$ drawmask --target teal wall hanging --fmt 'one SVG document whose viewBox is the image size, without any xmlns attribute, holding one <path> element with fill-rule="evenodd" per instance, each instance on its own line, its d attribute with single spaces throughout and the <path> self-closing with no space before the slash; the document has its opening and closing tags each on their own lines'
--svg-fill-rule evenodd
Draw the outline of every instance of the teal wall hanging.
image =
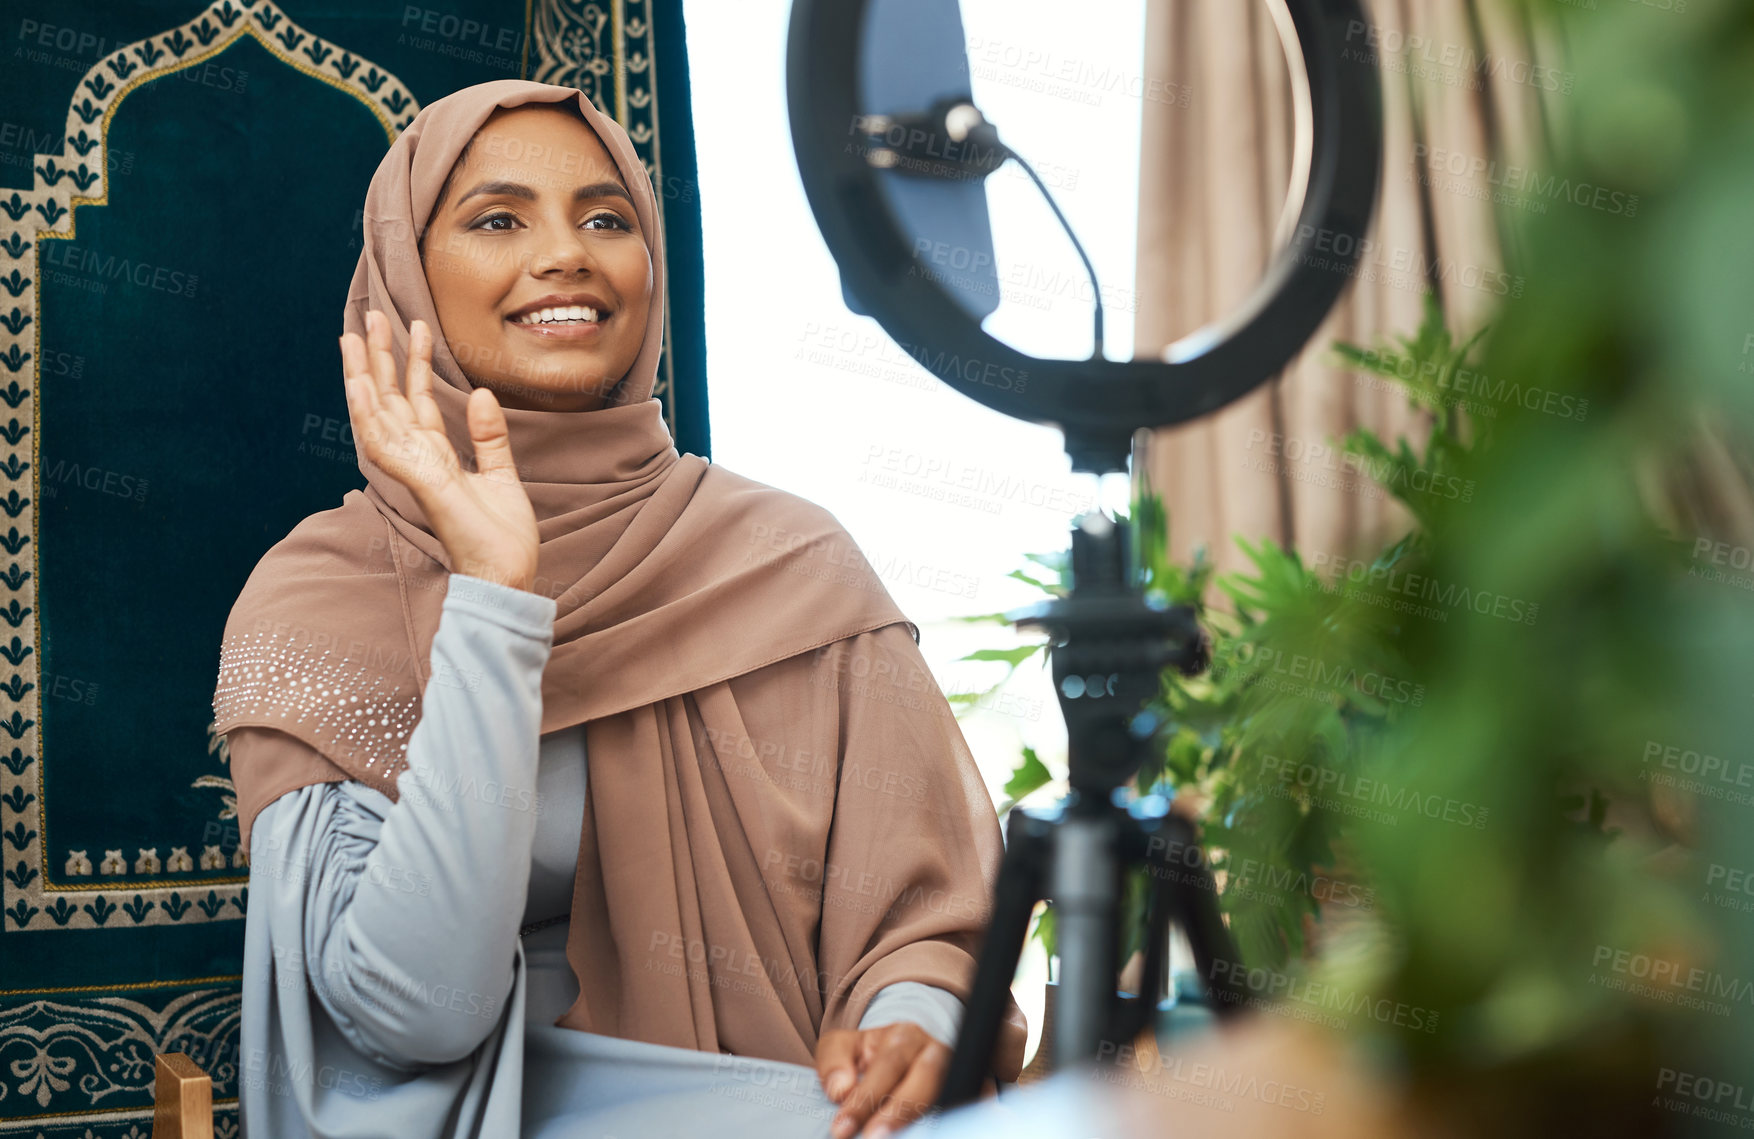
<svg viewBox="0 0 1754 1139">
<path fill-rule="evenodd" d="M 656 389 L 680 450 L 708 456 L 699 210 L 681 0 L 445 0 L 442 4 L 28 0 L 7 4 L 0 37 L 0 549 L 0 1138 L 147 1139 L 155 1054 L 182 1050 L 213 1075 L 217 1134 L 235 1137 L 239 979 L 247 885 L 223 743 L 211 735 L 211 699 L 224 620 L 252 566 L 301 519 L 364 485 L 350 442 L 335 339 L 360 243 L 364 190 L 385 149 L 425 103 L 478 81 L 518 77 L 579 87 L 629 131 L 663 202 L 670 271 L 666 348 Z"/>
</svg>

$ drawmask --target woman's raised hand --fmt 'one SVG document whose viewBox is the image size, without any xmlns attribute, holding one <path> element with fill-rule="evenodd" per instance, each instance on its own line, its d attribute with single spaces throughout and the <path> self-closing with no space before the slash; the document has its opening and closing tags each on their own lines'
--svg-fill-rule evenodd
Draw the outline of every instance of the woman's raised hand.
<svg viewBox="0 0 1754 1139">
<path fill-rule="evenodd" d="M 406 395 L 396 374 L 387 319 L 373 309 L 366 314 L 368 340 L 349 332 L 340 338 L 349 414 L 356 443 L 372 462 L 410 489 L 449 555 L 452 571 L 530 591 L 535 577 L 540 541 L 534 510 L 516 470 L 503 411 L 491 390 L 477 387 L 470 395 L 465 412 L 478 470 L 466 472 L 445 433 L 441 414 L 431 394 L 431 328 L 422 320 L 411 325 Z"/>
</svg>

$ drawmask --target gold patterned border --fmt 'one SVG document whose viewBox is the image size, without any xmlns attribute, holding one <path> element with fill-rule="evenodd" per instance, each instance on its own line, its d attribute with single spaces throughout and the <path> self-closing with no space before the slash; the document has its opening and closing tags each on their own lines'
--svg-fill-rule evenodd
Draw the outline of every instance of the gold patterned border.
<svg viewBox="0 0 1754 1139">
<path fill-rule="evenodd" d="M 240 975 L 229 975 L 131 984 L 0 991 L 0 997 L 29 997 L 0 1003 L 0 1054 L 8 1059 L 0 1078 L 0 1107 L 9 1113 L 0 1123 L 0 1134 L 29 1133 L 97 1125 L 106 1129 L 144 1122 L 141 1139 L 150 1135 L 152 1107 L 103 1108 L 96 1106 L 111 1096 L 136 1098 L 150 1093 L 154 1077 L 153 1058 L 195 1039 L 234 1041 L 241 1009 Z M 215 1101 L 215 1136 L 237 1135 L 236 1097 Z M 159 1008 L 115 993 L 174 988 L 190 989 Z M 89 1105 L 73 1110 L 24 1112 L 68 1097 L 76 1083 Z M 235 1063 L 203 1055 L 203 1067 L 235 1080 Z M 62 994 L 102 993 L 85 999 L 54 999 Z"/>
<path fill-rule="evenodd" d="M 535 74 L 529 74 L 527 58 L 525 75 L 538 82 L 575 87 L 626 130 L 653 184 L 662 210 L 664 186 L 660 145 L 654 34 L 648 0 L 608 0 L 608 9 L 598 0 L 531 0 L 527 7 L 526 46 L 533 41 L 537 49 Z M 665 304 L 663 363 L 652 394 L 663 400 L 666 421 L 673 437 L 676 433 L 670 304 Z M 614 49 L 603 51 L 606 40 Z"/>
<path fill-rule="evenodd" d="M 184 24 L 127 45 L 86 71 L 69 104 L 60 153 L 32 155 L 33 186 L 0 199 L 0 271 L 0 291 L 0 346 L 0 363 L 16 374 L 30 361 L 33 389 L 0 389 L 14 416 L 0 432 L 0 468 L 15 479 L 30 465 L 33 497 L 10 511 L 14 518 L 29 508 L 29 523 L 0 540 L 14 557 L 30 542 L 32 572 L 26 575 L 16 561 L 0 578 L 16 594 L 11 611 L 0 611 L 16 627 L 30 620 L 29 650 L 21 639 L 3 653 L 15 669 L 34 653 L 37 685 L 16 698 L 12 716 L 0 722 L 14 743 L 9 754 L 0 750 L 0 868 L 4 875 L 0 924 L 4 932 L 109 928 L 235 920 L 243 915 L 248 876 L 202 879 L 117 877 L 85 887 L 50 883 L 40 701 L 42 633 L 35 582 L 40 571 L 37 503 L 41 501 L 40 453 L 41 421 L 35 390 L 41 385 L 40 242 L 74 239 L 77 206 L 108 204 L 107 136 L 114 114 L 128 94 L 144 84 L 213 58 L 246 35 L 297 71 L 345 92 L 367 105 L 392 142 L 420 109 L 409 88 L 388 71 L 300 27 L 270 0 L 218 0 Z M 195 870 L 195 861 L 184 847 L 173 847 L 167 870 Z M 136 871 L 161 873 L 155 847 L 135 860 Z M 69 873 L 89 873 L 90 859 L 84 851 L 69 851 Z M 103 865 L 114 866 L 121 853 L 106 851 Z M 211 870 L 212 847 L 201 858 Z"/>
<path fill-rule="evenodd" d="M 247 34 L 290 67 L 362 100 L 393 140 L 420 109 L 410 90 L 393 74 L 300 27 L 269 0 L 220 0 L 183 25 L 130 44 L 90 69 L 74 92 L 61 154 L 33 154 L 34 186 L 0 202 L 0 270 L 13 261 L 10 274 L 0 273 L 0 309 L 13 300 L 11 313 L 0 313 L 0 362 L 16 372 L 31 360 L 33 382 L 41 384 L 37 282 L 41 239 L 73 239 L 76 207 L 108 204 L 105 152 L 109 123 L 122 100 L 134 87 L 210 59 Z M 107 877 L 101 885 L 63 885 L 49 882 L 38 687 L 26 693 L 12 719 L 0 724 L 15 735 L 11 754 L 0 757 L 0 856 L 4 931 L 106 928 L 121 913 L 135 926 L 238 919 L 243 915 L 248 876 L 205 879 Z M 659 137 L 654 34 L 647 0 L 610 0 L 608 10 L 593 0 L 529 0 L 526 45 L 537 45 L 536 80 L 578 87 L 627 131 L 662 201 L 663 178 Z M 39 412 L 31 392 L 0 391 L 14 412 L 28 398 L 32 427 L 26 430 L 16 416 L 1 432 L 1 469 L 16 477 L 24 468 L 22 435 L 29 433 L 34 502 L 40 501 Z M 41 644 L 34 583 L 38 533 L 32 513 L 32 574 L 0 574 L 0 583 L 11 584 L 31 631 L 39 664 Z M 663 367 L 653 394 L 663 399 L 671 434 L 675 434 L 670 310 L 666 304 Z M 159 873 L 154 867 L 194 870 L 196 860 L 181 846 L 163 862 L 146 849 L 133 861 L 138 872 Z M 89 851 L 69 851 L 69 873 L 88 873 Z M 122 852 L 105 850 L 97 863 L 114 867 Z M 211 864 L 219 848 L 205 849 L 198 861 Z M 22 347 L 25 328 L 32 328 L 30 352 Z M 9 551 L 22 547 L 15 529 Z M 94 139 L 87 129 L 101 117 Z M 206 898 L 182 894 L 205 889 Z"/>
</svg>

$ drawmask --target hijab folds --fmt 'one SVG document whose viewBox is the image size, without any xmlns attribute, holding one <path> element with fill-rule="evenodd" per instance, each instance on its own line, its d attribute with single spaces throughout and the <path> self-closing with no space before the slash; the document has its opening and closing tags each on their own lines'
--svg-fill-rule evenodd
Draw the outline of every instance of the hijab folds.
<svg viewBox="0 0 1754 1139">
<path fill-rule="evenodd" d="M 534 103 L 575 103 L 617 165 L 651 254 L 653 288 L 641 351 L 604 408 L 583 413 L 504 408 L 513 454 L 536 514 L 541 542 L 535 590 L 557 601 L 551 655 L 542 678 L 542 733 L 585 724 L 589 778 L 567 948 L 581 994 L 557 1025 L 643 1041 L 809 1064 L 823 1030 L 856 1026 L 871 997 L 886 984 L 912 980 L 945 987 L 966 1000 L 1002 846 L 990 799 L 948 705 L 917 652 L 918 633 L 828 510 L 675 449 L 654 391 L 666 322 L 663 224 L 650 177 L 624 130 L 575 88 L 504 79 L 463 89 L 423 108 L 387 151 L 366 193 L 364 244 L 347 298 L 343 328 L 364 335 L 368 308 L 388 317 L 400 380 L 414 319 L 433 328 L 433 395 L 461 462 L 473 462 L 464 409 L 472 387 L 442 335 L 417 243 L 459 153 L 494 111 Z M 259 561 L 228 616 L 214 701 L 215 729 L 228 739 L 245 849 L 251 820 L 273 798 L 309 783 L 355 779 L 394 798 L 424 695 L 451 699 L 452 687 L 430 688 L 429 655 L 450 573 L 446 553 L 410 492 L 360 452 L 366 487 L 304 520 Z M 993 1069 L 1000 1080 L 1016 1079 L 1024 1045 L 1024 1020 L 1013 1004 Z"/>
</svg>

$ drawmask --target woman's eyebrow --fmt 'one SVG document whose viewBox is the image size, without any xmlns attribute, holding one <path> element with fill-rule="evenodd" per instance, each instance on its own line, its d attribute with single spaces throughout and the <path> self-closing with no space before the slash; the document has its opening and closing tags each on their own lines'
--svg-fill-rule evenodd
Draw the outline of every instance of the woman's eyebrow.
<svg viewBox="0 0 1754 1139">
<path fill-rule="evenodd" d="M 591 198 L 614 196 L 623 199 L 631 206 L 634 204 L 628 192 L 618 181 L 603 181 L 576 188 L 573 200 L 579 201 Z"/>
<path fill-rule="evenodd" d="M 486 194 L 510 196 L 528 200 L 536 200 L 537 192 L 525 184 L 503 181 L 490 181 L 478 185 L 458 199 L 458 205 L 474 196 Z M 630 206 L 634 204 L 628 192 L 620 183 L 613 181 L 603 181 L 578 187 L 573 194 L 574 201 L 610 196 L 618 197 L 628 202 Z"/>
</svg>

